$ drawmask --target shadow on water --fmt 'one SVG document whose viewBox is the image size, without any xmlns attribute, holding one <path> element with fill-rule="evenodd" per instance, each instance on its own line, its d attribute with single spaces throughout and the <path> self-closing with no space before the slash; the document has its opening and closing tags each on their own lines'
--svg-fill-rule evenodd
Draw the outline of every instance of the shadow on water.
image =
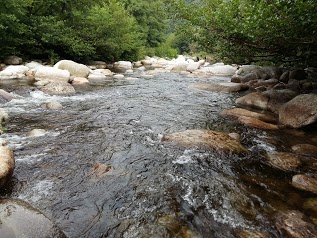
<svg viewBox="0 0 317 238">
<path fill-rule="evenodd" d="M 110 82 L 77 89 L 77 95 L 69 97 L 50 97 L 35 91 L 25 99 L 15 100 L 4 105 L 11 115 L 11 119 L 4 137 L 15 150 L 16 168 L 12 180 L 4 191 L 0 192 L 1 196 L 23 199 L 39 209 L 50 218 L 70 237 L 234 237 L 238 229 L 252 229 L 265 231 L 272 237 L 280 237 L 274 226 L 274 216 L 278 210 L 293 209 L 300 209 L 304 198 L 314 195 L 300 192 L 290 186 L 290 181 L 293 173 L 276 171 L 264 161 L 265 150 L 286 150 L 296 137 L 290 140 L 289 132 L 269 132 L 247 129 L 231 119 L 220 117 L 219 113 L 224 109 L 232 106 L 238 94 L 214 93 L 187 88 L 191 84 L 198 81 L 204 82 L 228 79 L 200 79 L 170 74 L 162 74 L 149 81 L 142 79 L 130 81 Z M 244 157 L 240 157 L 207 151 L 200 148 L 182 148 L 162 143 L 160 139 L 163 134 L 186 130 L 187 129 L 210 129 L 225 132 L 239 132 L 242 137 L 242 143 L 248 147 L 250 154 Z M 43 110 L 40 105 L 51 99 L 61 102 L 64 110 L 54 111 Z M 49 131 L 44 137 L 27 138 L 26 133 L 34 128 L 42 128 Z M 289 139 L 285 145 L 285 138 Z"/>
</svg>

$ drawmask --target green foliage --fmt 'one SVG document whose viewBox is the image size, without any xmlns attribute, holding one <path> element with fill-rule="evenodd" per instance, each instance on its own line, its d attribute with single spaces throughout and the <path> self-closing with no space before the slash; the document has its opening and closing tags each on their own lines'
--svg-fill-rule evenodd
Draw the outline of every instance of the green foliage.
<svg viewBox="0 0 317 238">
<path fill-rule="evenodd" d="M 82 61 L 93 59 L 112 61 L 120 59 L 133 60 L 137 58 L 140 54 L 139 52 L 141 48 L 152 47 L 158 46 L 163 40 L 165 32 L 165 16 L 162 1 L 157 0 L 151 2 L 143 0 L 136 1 L 102 0 L 6 0 L 0 6 L 0 53 L 2 57 L 7 55 L 14 54 L 30 58 L 50 59 L 51 64 L 61 58 L 67 58 Z"/>
<path fill-rule="evenodd" d="M 313 0 L 203 0 L 191 1 L 190 4 L 186 1 L 178 0 L 165 0 L 171 10 L 173 10 L 177 17 L 187 21 L 202 30 L 199 42 L 202 45 L 209 51 L 213 51 L 217 53 L 222 57 L 226 57 L 236 63 L 249 63 L 254 61 L 269 60 L 278 63 L 288 62 L 299 63 L 306 65 L 317 65 L 317 2 Z"/>
</svg>

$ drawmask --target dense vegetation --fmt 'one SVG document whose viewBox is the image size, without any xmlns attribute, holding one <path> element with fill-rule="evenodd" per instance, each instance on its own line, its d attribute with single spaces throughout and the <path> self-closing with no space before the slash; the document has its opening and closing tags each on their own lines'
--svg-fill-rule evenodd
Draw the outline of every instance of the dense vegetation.
<svg viewBox="0 0 317 238">
<path fill-rule="evenodd" d="M 317 66 L 317 0 L 190 0 L 167 0 L 165 1 L 174 12 L 177 19 L 180 18 L 195 26 L 193 34 L 188 34 L 199 36 L 199 44 L 204 47 L 207 51 L 212 52 L 235 63 L 249 63 L 259 61 L 266 61 L 278 64 L 301 64 L 304 66 Z"/>
<path fill-rule="evenodd" d="M 220 59 L 236 63 L 269 62 L 273 64 L 296 64 L 306 66 L 317 66 L 317 2 L 313 0 L 156 0 L 152 1 L 140 0 L 43 0 L 5 0 L 0 6 L 0 54 L 1 58 L 7 55 L 15 54 L 28 58 L 49 59 L 54 62 L 60 58 L 67 58 L 82 61 L 93 59 L 112 61 L 121 59 L 132 60 L 148 55 L 172 56 L 185 52 L 189 53 L 206 52 Z"/>
</svg>

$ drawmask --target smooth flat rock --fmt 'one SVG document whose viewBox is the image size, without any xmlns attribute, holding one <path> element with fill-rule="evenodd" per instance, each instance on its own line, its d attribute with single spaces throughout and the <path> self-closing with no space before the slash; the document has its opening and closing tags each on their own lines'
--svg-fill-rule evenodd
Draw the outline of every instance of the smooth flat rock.
<svg viewBox="0 0 317 238">
<path fill-rule="evenodd" d="M 66 238 L 65 234 L 44 215 L 39 211 L 27 203 L 23 201 L 16 199 L 0 199 L 0 237 L 3 238 L 61 238 Z"/>
<path fill-rule="evenodd" d="M 248 106 L 265 110 L 267 110 L 268 106 L 269 98 L 266 96 L 265 96 L 258 92 L 254 92 L 246 95 L 237 99 L 235 102 L 238 104 Z"/>
<path fill-rule="evenodd" d="M 46 86 L 41 87 L 40 90 L 50 95 L 71 95 L 76 93 L 75 89 L 74 88 L 71 84 L 67 83 L 59 82 L 49 82 L 51 83 L 44 85 Z"/>
<path fill-rule="evenodd" d="M 239 122 L 247 126 L 254 128 L 262 129 L 267 130 L 277 130 L 280 128 L 276 125 L 261 121 L 261 120 L 255 118 L 244 116 L 240 116 L 238 119 Z"/>
<path fill-rule="evenodd" d="M 251 111 L 241 108 L 234 108 L 230 109 L 224 109 L 221 114 L 221 115 L 226 116 L 231 116 L 238 117 L 243 116 L 255 118 L 265 122 L 274 123 L 278 122 L 277 121 L 277 119 L 270 115 L 262 114 L 264 113 L 259 113 Z"/>
<path fill-rule="evenodd" d="M 187 130 L 182 132 L 178 132 L 166 135 L 162 139 L 162 141 L 169 142 L 167 141 L 173 142 L 188 147 L 203 146 L 219 152 L 225 152 L 237 154 L 242 154 L 247 153 L 247 149 L 243 146 L 239 142 L 228 135 L 229 134 L 208 130 Z"/>
<path fill-rule="evenodd" d="M 291 150 L 295 152 L 295 153 L 307 156 L 310 156 L 317 157 L 317 147 L 313 145 L 309 144 L 299 144 L 292 146 Z"/>
</svg>

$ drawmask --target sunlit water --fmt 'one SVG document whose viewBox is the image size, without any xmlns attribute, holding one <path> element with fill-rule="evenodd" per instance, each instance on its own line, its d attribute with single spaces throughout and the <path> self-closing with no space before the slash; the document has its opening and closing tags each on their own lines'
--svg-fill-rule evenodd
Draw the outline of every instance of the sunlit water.
<svg viewBox="0 0 317 238">
<path fill-rule="evenodd" d="M 272 133 L 247 128 L 238 124 L 234 119 L 224 118 L 218 115 L 222 110 L 233 106 L 239 94 L 215 93 L 188 88 L 194 82 L 210 82 L 229 81 L 229 78 L 208 78 L 202 79 L 171 74 L 160 74 L 151 79 L 126 80 L 115 82 L 111 81 L 77 88 L 77 95 L 68 97 L 58 96 L 48 96 L 37 90 L 23 92 L 25 99 L 16 99 L 2 106 L 8 110 L 11 118 L 7 127 L 7 133 L 1 136 L 7 139 L 15 154 L 16 168 L 12 180 L 5 191 L 0 192 L 2 196 L 20 198 L 38 208 L 60 227 L 70 237 L 168 237 L 236 237 L 236 231 L 240 229 L 249 229 L 267 232 L 271 237 L 280 237 L 274 226 L 274 216 L 278 210 L 299 209 L 302 200 L 313 195 L 300 192 L 289 185 L 293 174 L 279 171 L 266 164 L 264 157 L 265 151 L 286 150 L 293 141 L 285 138 L 297 138 L 287 132 Z M 164 134 L 186 130 L 187 129 L 208 129 L 225 132 L 239 132 L 242 136 L 242 142 L 250 151 L 249 156 L 241 157 L 212 152 L 196 148 L 182 148 L 175 145 L 162 143 L 161 139 Z M 61 110 L 55 111 L 45 110 L 40 106 L 50 100 L 58 101 L 65 107 Z M 47 135 L 35 138 L 28 138 L 26 133 L 35 128 L 46 129 Z"/>
</svg>

